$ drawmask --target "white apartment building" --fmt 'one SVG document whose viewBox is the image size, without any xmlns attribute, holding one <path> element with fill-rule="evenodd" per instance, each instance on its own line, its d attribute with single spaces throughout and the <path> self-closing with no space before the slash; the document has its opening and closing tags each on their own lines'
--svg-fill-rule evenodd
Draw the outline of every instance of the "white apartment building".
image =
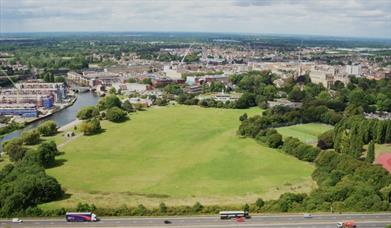
<svg viewBox="0 0 391 228">
<path fill-rule="evenodd" d="M 353 75 L 358 77 L 361 76 L 362 72 L 362 69 L 360 64 L 354 64 L 350 65 L 346 65 L 346 73 L 349 75 Z"/>
</svg>

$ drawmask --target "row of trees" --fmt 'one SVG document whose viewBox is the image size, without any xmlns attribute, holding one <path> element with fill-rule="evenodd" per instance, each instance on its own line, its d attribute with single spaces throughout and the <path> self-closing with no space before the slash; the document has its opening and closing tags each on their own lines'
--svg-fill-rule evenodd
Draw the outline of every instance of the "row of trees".
<svg viewBox="0 0 391 228">
<path fill-rule="evenodd" d="M 314 106 L 304 107 L 300 109 L 296 109 L 280 106 L 276 106 L 263 112 L 262 116 L 258 115 L 253 116 L 241 122 L 241 124 L 238 131 L 240 135 L 248 136 L 252 137 L 256 137 L 260 130 L 265 129 L 272 127 L 277 127 L 297 124 L 301 123 L 320 122 L 328 124 L 334 124 L 338 122 L 343 116 L 330 109 L 324 106 Z"/>
<path fill-rule="evenodd" d="M 277 132 L 274 128 L 263 128 L 259 126 L 263 126 L 262 119 L 257 117 L 258 116 L 248 118 L 246 113 L 240 117 L 241 124 L 238 131 L 238 134 L 245 137 L 250 137 L 254 138 L 258 141 L 266 144 L 272 148 L 281 148 L 285 152 L 296 157 L 301 160 L 311 162 L 315 160 L 317 156 L 320 152 L 320 149 L 304 143 L 296 138 L 288 137 L 284 141 L 282 135 Z M 252 121 L 248 120 L 252 119 Z"/>
<path fill-rule="evenodd" d="M 121 122 L 126 120 L 129 112 L 136 111 L 132 104 L 128 100 L 122 103 L 116 95 L 112 94 L 101 99 L 96 106 L 88 106 L 81 109 L 79 111 L 77 114 L 77 118 L 84 121 L 80 126 L 80 130 L 86 135 L 92 135 L 101 132 L 100 119 L 106 119 L 113 122 Z"/>
<path fill-rule="evenodd" d="M 363 146 L 373 141 L 380 144 L 387 143 L 391 143 L 391 120 L 387 120 L 367 119 L 361 116 L 355 116 L 353 117 L 345 118 L 336 125 L 335 128 L 333 138 L 334 149 L 338 152 L 348 154 L 356 158 L 361 158 L 363 151 Z"/>
</svg>

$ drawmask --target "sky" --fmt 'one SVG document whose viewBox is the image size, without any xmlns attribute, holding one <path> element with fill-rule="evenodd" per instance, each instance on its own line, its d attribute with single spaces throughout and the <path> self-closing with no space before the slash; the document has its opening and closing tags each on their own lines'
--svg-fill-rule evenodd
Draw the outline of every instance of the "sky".
<svg viewBox="0 0 391 228">
<path fill-rule="evenodd" d="M 212 32 L 278 34 L 324 35 L 329 36 L 386 38 L 391 40 L 391 0 L 154 0 L 0 0 L 0 32 L 61 32 L 118 31 L 125 32 L 129 31 L 184 32 Z"/>
</svg>

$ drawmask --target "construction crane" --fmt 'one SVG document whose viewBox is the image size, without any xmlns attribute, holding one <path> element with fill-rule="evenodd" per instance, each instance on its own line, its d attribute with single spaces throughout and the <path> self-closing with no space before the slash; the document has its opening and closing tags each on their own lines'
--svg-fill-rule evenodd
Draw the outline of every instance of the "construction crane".
<svg viewBox="0 0 391 228">
<path fill-rule="evenodd" d="M 301 49 L 303 44 L 303 40 L 301 40 L 301 43 L 299 47 L 298 63 L 298 77 L 302 76 L 301 75 Z"/>
<path fill-rule="evenodd" d="M 185 54 L 182 59 L 179 65 L 182 65 L 186 57 L 190 51 L 190 50 L 194 43 L 191 43 L 189 47 L 186 51 Z"/>
<path fill-rule="evenodd" d="M 16 85 L 14 81 L 12 79 L 7 73 L 5 70 L 1 69 L 0 69 L 5 75 L 7 78 L 15 88 L 17 93 L 17 97 L 16 102 L 18 105 L 19 101 L 19 94 L 20 90 Z"/>
</svg>

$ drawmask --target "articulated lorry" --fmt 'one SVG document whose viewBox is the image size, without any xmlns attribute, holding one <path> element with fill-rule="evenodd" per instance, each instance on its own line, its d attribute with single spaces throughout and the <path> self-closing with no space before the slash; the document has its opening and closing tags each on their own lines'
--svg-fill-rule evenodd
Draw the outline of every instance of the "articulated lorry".
<svg viewBox="0 0 391 228">
<path fill-rule="evenodd" d="M 91 212 L 67 212 L 66 215 L 66 221 L 69 222 L 93 222 L 98 221 L 98 220 L 95 214 Z"/>
</svg>

